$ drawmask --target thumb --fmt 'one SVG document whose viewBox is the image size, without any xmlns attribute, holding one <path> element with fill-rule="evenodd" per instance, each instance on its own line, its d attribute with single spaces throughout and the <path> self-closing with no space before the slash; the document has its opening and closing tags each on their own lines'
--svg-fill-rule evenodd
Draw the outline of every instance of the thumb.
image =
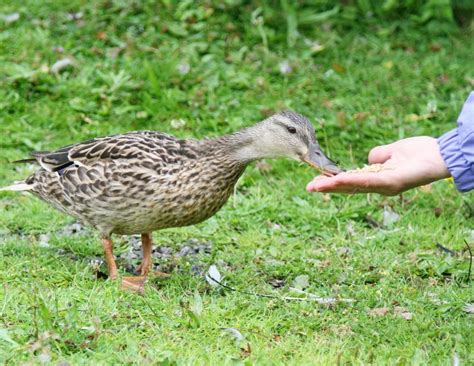
<svg viewBox="0 0 474 366">
<path fill-rule="evenodd" d="M 388 145 L 384 145 L 373 148 L 369 153 L 368 158 L 369 163 L 372 164 L 384 163 L 385 162 L 392 157 L 393 149 L 392 143 Z"/>
</svg>

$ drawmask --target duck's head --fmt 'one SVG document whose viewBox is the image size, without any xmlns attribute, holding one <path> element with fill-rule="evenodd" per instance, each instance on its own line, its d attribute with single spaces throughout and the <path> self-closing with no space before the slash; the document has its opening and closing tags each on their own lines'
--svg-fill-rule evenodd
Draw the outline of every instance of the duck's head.
<svg viewBox="0 0 474 366">
<path fill-rule="evenodd" d="M 238 150 L 241 157 L 245 159 L 252 160 L 263 158 L 278 158 L 285 157 L 304 162 L 319 170 L 324 174 L 329 175 L 335 175 L 343 171 L 323 153 L 317 140 L 315 134 L 315 130 L 310 121 L 305 117 L 297 113 L 290 111 L 285 111 L 273 115 L 261 122 L 245 130 L 245 135 L 251 138 Z"/>
</svg>

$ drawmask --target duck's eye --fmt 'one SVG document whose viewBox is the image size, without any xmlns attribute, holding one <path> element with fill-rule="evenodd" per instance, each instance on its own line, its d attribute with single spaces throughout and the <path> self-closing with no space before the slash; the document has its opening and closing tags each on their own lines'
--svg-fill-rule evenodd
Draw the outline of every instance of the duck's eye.
<svg viewBox="0 0 474 366">
<path fill-rule="evenodd" d="M 288 126 L 287 129 L 289 133 L 294 134 L 296 133 L 296 128 L 291 126 Z"/>
</svg>

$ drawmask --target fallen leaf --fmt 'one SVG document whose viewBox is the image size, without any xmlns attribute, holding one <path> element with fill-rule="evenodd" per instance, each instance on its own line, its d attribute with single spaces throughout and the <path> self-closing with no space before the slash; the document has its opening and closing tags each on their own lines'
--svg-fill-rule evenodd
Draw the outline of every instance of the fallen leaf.
<svg viewBox="0 0 474 366">
<path fill-rule="evenodd" d="M 339 247 L 341 248 L 337 248 L 337 254 L 340 256 L 344 257 L 348 256 L 351 252 L 352 251 L 351 248 L 347 247 Z"/>
<path fill-rule="evenodd" d="M 375 317 L 376 316 L 381 317 L 387 315 L 390 310 L 390 309 L 386 307 L 382 307 L 380 308 L 376 308 L 369 310 L 368 314 Z"/>
<path fill-rule="evenodd" d="M 235 328 L 221 328 L 222 331 L 227 333 L 231 335 L 237 341 L 242 341 L 246 338 L 241 334 L 241 332 Z"/>
<path fill-rule="evenodd" d="M 292 287 L 297 288 L 295 289 L 303 290 L 308 287 L 309 287 L 309 276 L 307 275 L 298 275 L 294 280 L 292 284 Z"/>
<path fill-rule="evenodd" d="M 170 123 L 171 127 L 175 129 L 179 129 L 185 126 L 186 124 L 185 120 L 181 119 L 174 119 L 170 121 Z"/>
<path fill-rule="evenodd" d="M 136 118 L 139 119 L 144 119 L 148 118 L 148 115 L 146 111 L 140 111 L 136 113 Z"/>
<path fill-rule="evenodd" d="M 221 282 L 221 277 L 220 273 L 215 265 L 211 265 L 208 270 L 208 271 L 205 276 L 206 281 L 212 286 L 214 287 L 219 286 L 220 280 Z"/>
<path fill-rule="evenodd" d="M 73 66 L 73 64 L 72 60 L 68 58 L 64 58 L 55 62 L 51 67 L 51 72 L 56 73 L 58 73 L 64 69 L 69 66 Z"/>
<path fill-rule="evenodd" d="M 285 280 L 276 278 L 269 280 L 269 284 L 274 288 L 280 288 L 284 286 L 285 284 Z"/>
<path fill-rule="evenodd" d="M 459 357 L 457 353 L 454 353 L 453 355 L 452 366 L 460 366 L 460 361 Z"/>
<path fill-rule="evenodd" d="M 418 115 L 414 113 L 410 114 L 409 114 L 404 117 L 405 122 L 416 122 L 422 119 L 421 118 L 419 115 Z"/>
<path fill-rule="evenodd" d="M 320 52 L 324 50 L 325 48 L 325 46 L 320 44 L 319 42 L 315 41 L 316 42 L 312 42 L 310 49 L 312 54 L 315 54 Z"/>
<path fill-rule="evenodd" d="M 336 72 L 339 73 L 345 73 L 346 70 L 345 67 L 337 63 L 333 63 L 332 65 L 332 69 Z"/>
<path fill-rule="evenodd" d="M 324 99 L 322 102 L 323 106 L 326 108 L 331 109 L 333 107 L 333 103 L 332 101 L 328 99 Z"/>
<path fill-rule="evenodd" d="M 113 59 L 117 58 L 124 49 L 124 47 L 111 47 L 113 48 L 108 48 L 106 52 L 107 56 L 108 57 Z"/>
<path fill-rule="evenodd" d="M 194 293 L 194 297 L 193 302 L 190 307 L 191 311 L 197 316 L 199 316 L 202 314 L 203 308 L 203 303 L 202 298 L 198 291 L 196 290 Z"/>
<path fill-rule="evenodd" d="M 446 74 L 441 74 L 438 78 L 440 82 L 444 84 L 448 83 L 450 79 L 448 75 Z"/>
<path fill-rule="evenodd" d="M 9 343 L 14 346 L 15 346 L 19 345 L 10 337 L 7 329 L 0 329 L 0 341 L 3 341 Z"/>
<path fill-rule="evenodd" d="M 434 52 L 437 52 L 441 50 L 442 48 L 442 46 L 438 43 L 432 43 L 430 46 L 430 50 Z"/>
<path fill-rule="evenodd" d="M 83 16 L 83 12 L 76 12 L 74 13 L 68 13 L 67 16 L 68 20 L 70 20 L 72 21 L 81 19 Z"/>
<path fill-rule="evenodd" d="M 107 35 L 106 32 L 102 31 L 100 31 L 96 33 L 96 38 L 100 40 L 104 40 L 107 39 Z"/>
<path fill-rule="evenodd" d="M 368 112 L 359 112 L 354 114 L 353 119 L 357 121 L 362 121 L 366 119 L 370 116 L 370 113 Z"/>
<path fill-rule="evenodd" d="M 250 356 L 252 351 L 251 348 L 250 344 L 248 342 L 246 346 L 246 347 L 241 348 L 242 355 L 245 359 L 246 358 Z"/>
<path fill-rule="evenodd" d="M 474 303 L 466 303 L 464 307 L 463 306 L 463 311 L 470 314 L 474 314 Z"/>
<path fill-rule="evenodd" d="M 432 186 L 431 184 L 427 184 L 427 185 L 420 186 L 419 188 L 422 192 L 429 193 L 432 191 Z"/>
<path fill-rule="evenodd" d="M 255 165 L 257 169 L 258 170 L 262 172 L 268 172 L 272 170 L 272 166 L 267 161 L 263 160 L 258 160 Z"/>
<path fill-rule="evenodd" d="M 397 306 L 394 308 L 394 312 L 397 316 L 401 317 L 406 320 L 412 320 L 413 318 L 413 317 L 412 313 L 408 311 L 409 310 L 403 307 Z"/>
<path fill-rule="evenodd" d="M 400 219 L 400 216 L 387 206 L 384 207 L 383 220 L 383 226 L 389 226 L 396 222 Z"/>
<path fill-rule="evenodd" d="M 6 14 L 1 16 L 1 17 L 6 24 L 10 24 L 15 22 L 19 20 L 20 18 L 20 14 L 15 12 L 16 13 Z"/>
<path fill-rule="evenodd" d="M 336 119 L 338 123 L 339 127 L 344 127 L 346 123 L 346 113 L 342 111 L 340 111 L 336 113 Z"/>
</svg>

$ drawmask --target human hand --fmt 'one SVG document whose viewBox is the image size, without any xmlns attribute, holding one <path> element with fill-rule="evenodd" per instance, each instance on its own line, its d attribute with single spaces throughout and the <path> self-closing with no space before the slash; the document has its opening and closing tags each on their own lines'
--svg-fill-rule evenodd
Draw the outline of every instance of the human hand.
<svg viewBox="0 0 474 366">
<path fill-rule="evenodd" d="M 308 184 L 306 188 L 308 192 L 355 193 L 378 193 L 386 195 L 395 195 L 412 188 L 430 183 L 437 180 L 449 177 L 450 174 L 440 153 L 437 139 L 430 137 L 421 136 L 403 139 L 390 144 L 376 147 L 370 151 L 368 158 L 370 164 L 383 164 L 383 170 L 376 172 L 344 172 L 332 177 L 320 176 L 315 177 L 313 181 Z"/>
</svg>

